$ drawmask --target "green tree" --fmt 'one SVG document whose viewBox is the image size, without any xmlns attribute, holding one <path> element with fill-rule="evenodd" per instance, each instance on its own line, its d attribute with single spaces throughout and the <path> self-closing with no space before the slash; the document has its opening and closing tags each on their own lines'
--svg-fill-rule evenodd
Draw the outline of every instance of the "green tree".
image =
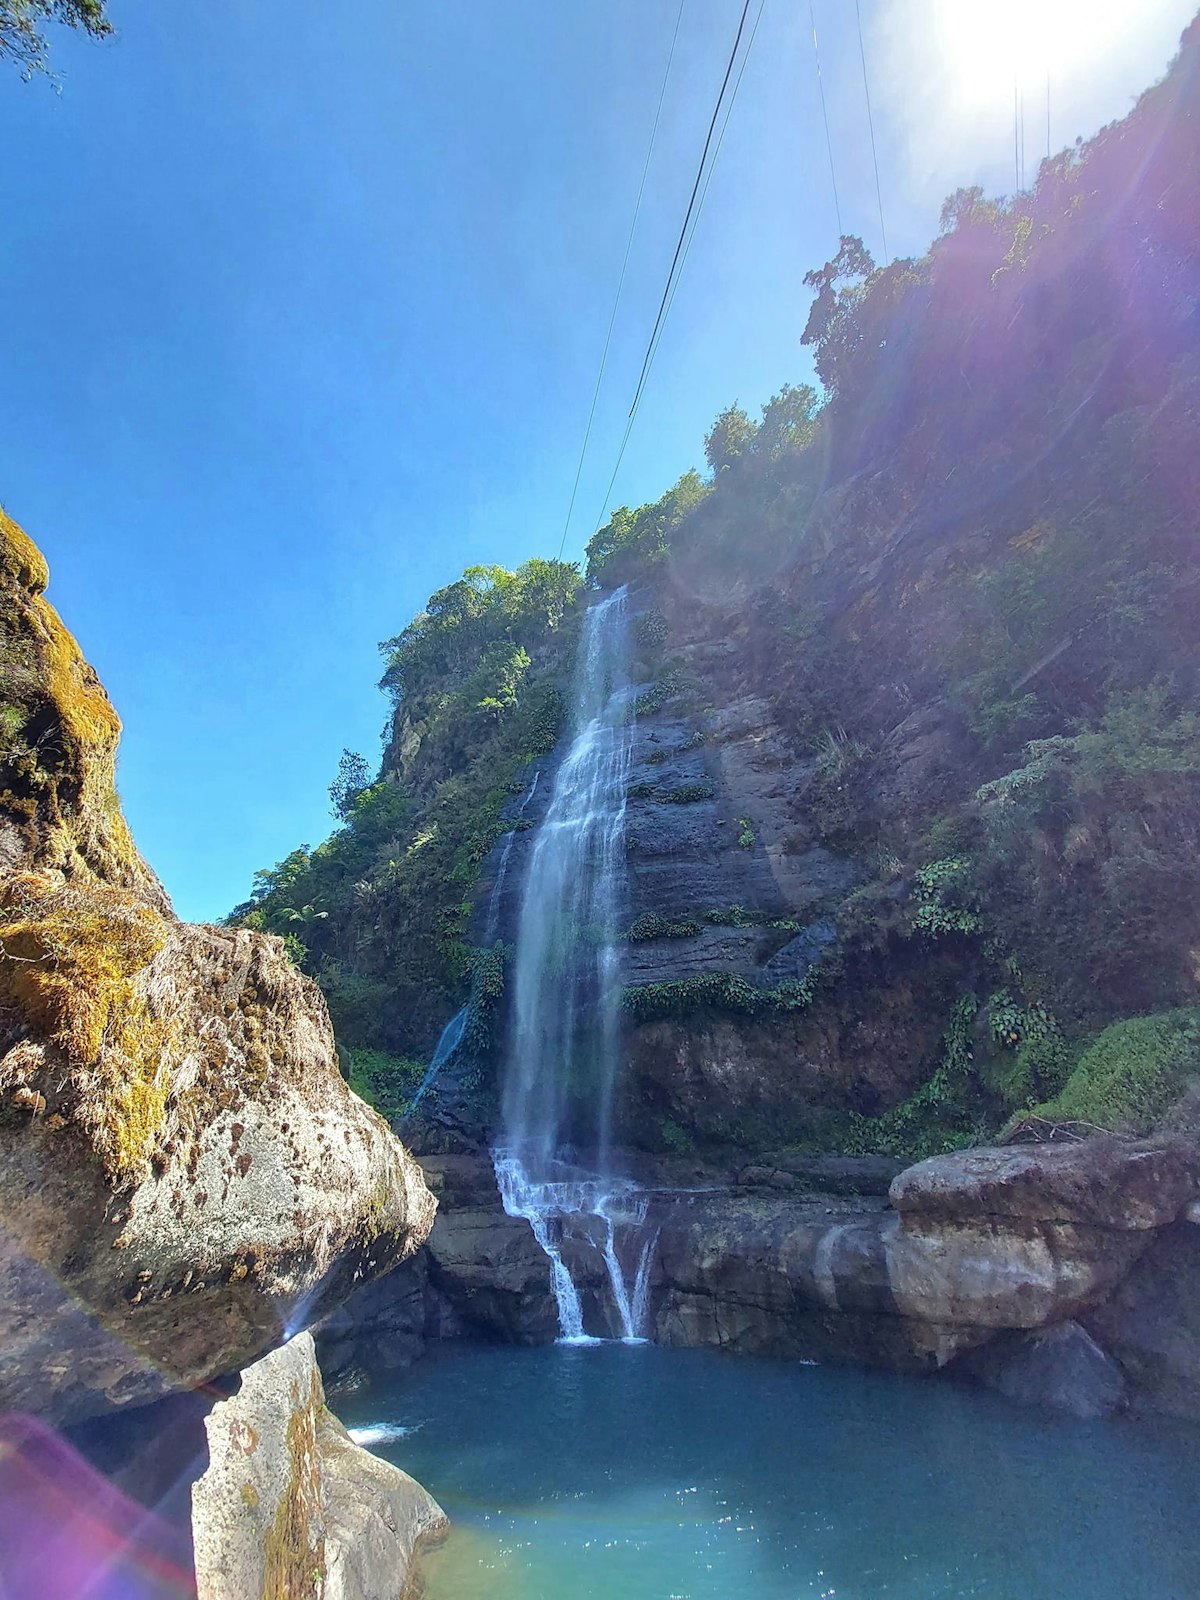
<svg viewBox="0 0 1200 1600">
<path fill-rule="evenodd" d="M 372 780 L 369 766 L 362 754 L 344 748 L 339 761 L 337 775 L 328 789 L 334 815 L 343 821 L 348 819 L 358 798 L 370 785 Z"/>
<path fill-rule="evenodd" d="M 757 431 L 757 426 L 742 407 L 735 402 L 718 416 L 705 439 L 705 457 L 714 474 L 718 475 L 745 455 L 753 445 Z"/>
<path fill-rule="evenodd" d="M 754 452 L 773 460 L 789 452 L 806 448 L 812 441 L 815 415 L 818 407 L 818 396 L 812 386 L 786 384 L 763 408 L 763 416 L 754 441 Z"/>
<path fill-rule="evenodd" d="M 48 70 L 45 40 L 40 30 L 46 21 L 58 22 L 83 31 L 97 39 L 110 35 L 114 30 L 105 13 L 106 0 L 0 0 L 0 57 L 16 62 L 26 80 L 36 72 Z"/>
<path fill-rule="evenodd" d="M 860 332 L 855 313 L 862 299 L 865 283 L 875 269 L 874 260 L 858 236 L 842 236 L 837 254 L 822 267 L 805 273 L 804 285 L 817 291 L 800 343 L 814 346 L 814 364 L 827 391 L 836 392 L 847 356 L 852 352 Z"/>
</svg>

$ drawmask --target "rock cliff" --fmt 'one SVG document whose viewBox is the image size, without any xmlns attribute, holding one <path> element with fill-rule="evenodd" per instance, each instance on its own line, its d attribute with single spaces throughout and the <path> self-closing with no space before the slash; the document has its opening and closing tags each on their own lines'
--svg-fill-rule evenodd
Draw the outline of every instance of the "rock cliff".
<svg viewBox="0 0 1200 1600">
<path fill-rule="evenodd" d="M 281 940 L 257 932 L 182 925 L 129 837 L 113 787 L 119 721 L 95 676 L 45 598 L 46 564 L 20 528 L 0 517 L 0 654 L 4 663 L 0 807 L 0 1405 L 64 1420 L 135 1402 L 247 1365 L 359 1281 L 385 1271 L 418 1248 L 431 1224 L 435 1206 L 415 1165 L 382 1120 L 348 1091 L 338 1068 L 326 1009 L 318 988 L 289 964 Z"/>
</svg>

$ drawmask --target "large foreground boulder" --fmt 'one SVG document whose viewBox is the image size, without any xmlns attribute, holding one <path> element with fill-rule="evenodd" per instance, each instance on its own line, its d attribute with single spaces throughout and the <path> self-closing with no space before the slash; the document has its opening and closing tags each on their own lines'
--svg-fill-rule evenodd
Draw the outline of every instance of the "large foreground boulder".
<svg viewBox="0 0 1200 1600">
<path fill-rule="evenodd" d="M 216 1405 L 206 1421 L 211 1465 L 192 1489 L 192 1520 L 198 1600 L 396 1600 L 410 1592 L 410 1565 L 419 1547 L 444 1535 L 448 1522 L 438 1505 L 414 1479 L 356 1445 L 326 1406 L 311 1336 L 303 1333 L 244 1372 L 238 1394 Z"/>
<path fill-rule="evenodd" d="M 129 838 L 112 785 L 119 722 L 101 686 L 41 593 L 47 574 L 37 550 L 0 514 L 0 650 L 5 666 L 0 763 L 0 1407 L 69 1421 L 244 1367 L 362 1280 L 386 1271 L 421 1245 L 433 1221 L 434 1203 L 415 1164 L 378 1116 L 350 1093 L 339 1072 L 326 1008 L 318 990 L 289 963 L 280 940 L 254 931 L 182 925 Z"/>
</svg>

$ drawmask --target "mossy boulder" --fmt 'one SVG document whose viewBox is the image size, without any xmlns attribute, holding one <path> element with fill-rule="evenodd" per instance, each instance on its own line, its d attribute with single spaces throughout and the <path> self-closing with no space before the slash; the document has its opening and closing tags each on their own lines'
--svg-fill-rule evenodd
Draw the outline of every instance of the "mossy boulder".
<svg viewBox="0 0 1200 1600">
<path fill-rule="evenodd" d="M 0 755 L 0 1154 L 0 1406 L 68 1420 L 139 1401 L 245 1366 L 365 1280 L 410 1255 L 428 1234 L 435 1208 L 419 1170 L 380 1117 L 351 1093 L 340 1072 L 325 1004 L 315 985 L 291 966 L 282 940 L 259 932 L 182 925 L 130 841 L 112 786 L 119 722 L 97 680 L 40 592 L 47 575 L 34 547 L 7 518 L 0 521 L 0 653 L 7 664 L 8 747 Z"/>
</svg>

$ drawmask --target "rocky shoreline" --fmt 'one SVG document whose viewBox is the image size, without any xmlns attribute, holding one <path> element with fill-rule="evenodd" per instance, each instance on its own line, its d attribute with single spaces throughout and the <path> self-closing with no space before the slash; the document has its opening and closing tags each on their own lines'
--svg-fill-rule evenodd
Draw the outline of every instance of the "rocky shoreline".
<svg viewBox="0 0 1200 1600">
<path fill-rule="evenodd" d="M 655 1236 L 650 1299 L 651 1335 L 658 1343 L 950 1376 L 995 1387 L 1015 1399 L 1090 1416 L 1122 1407 L 1200 1418 L 1200 1317 L 1192 1308 L 1200 1256 L 1195 1200 L 1200 1188 L 1200 1153 L 1188 1139 L 1103 1140 L 985 1148 L 927 1160 L 892 1176 L 895 1164 L 880 1158 L 799 1158 L 794 1172 L 757 1165 L 724 1174 L 689 1163 L 640 1163 L 649 1203 L 644 1228 Z M 549 1342 L 558 1332 L 546 1261 L 524 1219 L 505 1216 L 487 1156 L 454 1155 L 419 1158 L 440 1210 L 426 1246 L 409 1264 L 351 1298 L 317 1333 L 322 1365 L 335 1384 L 411 1363 L 429 1341 L 468 1335 L 526 1343 Z M 600 1256 L 576 1246 L 571 1262 L 590 1327 L 614 1333 Z"/>
</svg>

